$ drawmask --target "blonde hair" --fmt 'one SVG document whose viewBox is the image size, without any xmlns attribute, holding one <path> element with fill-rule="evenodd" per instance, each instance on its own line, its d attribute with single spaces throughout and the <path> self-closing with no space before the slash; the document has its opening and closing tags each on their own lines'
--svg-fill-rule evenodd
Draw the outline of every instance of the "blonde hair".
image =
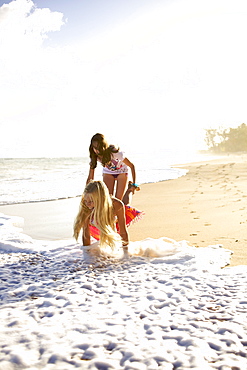
<svg viewBox="0 0 247 370">
<path fill-rule="evenodd" d="M 99 229 L 100 233 L 100 245 L 102 246 L 106 244 L 113 248 L 115 245 L 115 243 L 121 239 L 119 235 L 115 230 L 115 219 L 112 199 L 106 186 L 102 181 L 90 181 L 86 187 L 83 194 L 81 199 L 79 211 L 75 220 L 74 227 L 74 236 L 77 241 L 81 229 L 85 226 L 86 221 L 89 219 L 89 222 L 93 222 L 95 226 Z M 86 194 L 90 194 L 94 203 L 94 207 L 91 211 L 85 204 L 84 199 Z"/>
</svg>

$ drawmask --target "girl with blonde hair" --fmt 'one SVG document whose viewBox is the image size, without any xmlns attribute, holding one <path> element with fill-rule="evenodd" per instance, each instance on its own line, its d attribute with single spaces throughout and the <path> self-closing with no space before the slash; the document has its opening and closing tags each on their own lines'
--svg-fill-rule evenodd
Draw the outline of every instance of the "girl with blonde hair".
<svg viewBox="0 0 247 370">
<path fill-rule="evenodd" d="M 84 191 L 81 199 L 79 211 L 75 220 L 74 227 L 74 236 L 78 241 L 79 234 L 82 228 L 82 237 L 83 245 L 87 246 L 91 244 L 91 236 L 100 241 L 100 246 L 108 245 L 113 249 L 117 242 L 122 241 L 123 248 L 128 246 L 129 238 L 127 228 L 133 220 L 140 218 L 142 213 L 134 208 L 124 205 L 123 202 L 116 198 L 110 196 L 107 186 L 101 181 L 90 181 L 87 185 Z"/>
</svg>

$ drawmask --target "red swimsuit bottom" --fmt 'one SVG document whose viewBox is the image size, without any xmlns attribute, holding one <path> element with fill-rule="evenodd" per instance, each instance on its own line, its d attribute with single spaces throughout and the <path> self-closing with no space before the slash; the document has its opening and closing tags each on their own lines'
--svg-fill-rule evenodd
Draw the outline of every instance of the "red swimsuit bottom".
<svg viewBox="0 0 247 370">
<path fill-rule="evenodd" d="M 143 212 L 136 209 L 132 207 L 127 205 L 127 207 L 125 204 L 125 209 L 126 225 L 127 227 L 131 225 L 134 222 L 138 221 L 143 216 Z M 91 224 L 89 225 L 90 229 L 90 235 L 97 240 L 101 239 L 100 238 L 100 233 L 99 229 L 95 226 Z M 117 222 L 116 224 L 116 228 L 118 233 L 119 233 L 119 227 Z"/>
</svg>

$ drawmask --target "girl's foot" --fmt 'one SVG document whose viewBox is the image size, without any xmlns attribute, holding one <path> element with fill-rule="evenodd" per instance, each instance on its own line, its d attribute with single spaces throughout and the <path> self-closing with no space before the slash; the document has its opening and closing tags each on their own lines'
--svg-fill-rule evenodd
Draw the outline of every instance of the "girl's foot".
<svg viewBox="0 0 247 370">
<path fill-rule="evenodd" d="M 133 186 L 133 184 L 131 181 L 129 181 L 127 190 L 126 191 L 122 200 L 125 205 L 129 205 L 131 203 L 133 192 L 133 187 L 135 188 L 135 190 L 139 191 L 140 189 L 140 187 L 139 186 Z"/>
</svg>

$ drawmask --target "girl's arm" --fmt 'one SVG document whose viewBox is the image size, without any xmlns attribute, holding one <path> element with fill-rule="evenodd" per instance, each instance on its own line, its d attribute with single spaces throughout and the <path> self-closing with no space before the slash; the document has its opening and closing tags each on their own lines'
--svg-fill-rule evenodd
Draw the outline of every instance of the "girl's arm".
<svg viewBox="0 0 247 370">
<path fill-rule="evenodd" d="M 136 173 L 134 164 L 131 162 L 130 162 L 128 158 L 126 158 L 123 160 L 123 164 L 124 163 L 129 167 L 130 167 L 132 175 L 132 183 L 135 184 L 136 182 Z M 134 192 L 134 191 L 136 187 L 134 186 L 132 191 Z"/>
<path fill-rule="evenodd" d="M 117 216 L 119 228 L 119 233 L 122 239 L 122 242 L 123 246 L 127 246 L 129 243 L 129 235 L 127 229 L 125 215 L 125 208 L 123 202 L 118 199 L 114 198 L 113 201 L 114 211 L 116 216 Z"/>
<path fill-rule="evenodd" d="M 87 184 L 91 181 L 89 180 L 93 180 L 94 179 L 94 175 L 95 169 L 90 168 L 88 176 L 86 183 Z"/>
<path fill-rule="evenodd" d="M 83 246 L 87 246 L 91 244 L 90 230 L 89 227 L 89 218 L 88 218 L 85 223 L 85 224 L 83 228 L 82 238 Z"/>
</svg>

